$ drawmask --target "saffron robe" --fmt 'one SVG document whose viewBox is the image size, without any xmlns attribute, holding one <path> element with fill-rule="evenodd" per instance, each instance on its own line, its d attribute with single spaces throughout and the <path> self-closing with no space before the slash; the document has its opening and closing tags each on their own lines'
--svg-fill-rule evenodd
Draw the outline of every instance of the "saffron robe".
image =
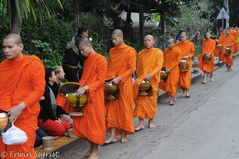
<svg viewBox="0 0 239 159">
<path fill-rule="evenodd" d="M 182 60 L 184 56 L 189 56 L 188 65 L 189 63 L 189 68 L 187 72 L 180 72 L 179 81 L 179 88 L 187 90 L 189 90 L 191 85 L 191 80 L 192 64 L 192 59 L 194 55 L 194 44 L 192 42 L 188 41 L 179 41 L 181 42 L 177 42 L 176 46 L 179 47 L 179 48 L 182 52 L 181 56 Z"/>
<path fill-rule="evenodd" d="M 143 50 L 139 52 L 138 56 L 136 73 L 137 77 L 134 87 L 135 94 L 136 100 L 136 108 L 134 114 L 135 117 L 138 117 L 144 119 L 152 119 L 156 115 L 157 109 L 158 86 L 158 84 L 159 80 L 160 82 L 160 72 L 162 68 L 163 64 L 163 54 L 161 50 L 156 48 L 151 48 L 149 49 L 143 49 Z M 146 76 L 150 74 L 154 75 L 150 81 L 150 82 L 152 89 L 152 95 L 150 96 L 138 96 L 139 88 L 141 83 L 146 77 Z"/>
<path fill-rule="evenodd" d="M 0 63 L 0 110 L 6 112 L 11 108 L 21 103 L 21 102 L 25 102 L 25 107 L 19 116 L 14 123 L 15 126 L 19 128 L 25 132 L 28 138 L 27 142 L 23 144 L 19 145 L 5 145 L 0 139 L 0 152 L 6 151 L 7 155 L 4 159 L 12 158 L 17 159 L 35 159 L 34 145 L 36 134 L 38 120 L 37 120 L 40 109 L 39 101 L 44 92 L 45 86 L 45 69 L 43 64 L 40 59 L 35 56 L 27 56 L 23 54 L 22 57 L 11 60 L 6 59 Z M 18 152 L 24 155 L 17 155 Z M 27 156 L 23 154 L 29 154 Z M 16 155 L 13 157 L 14 153 Z"/>
<path fill-rule="evenodd" d="M 109 55 L 109 63 L 107 76 L 107 80 L 110 80 L 116 77 L 121 77 L 122 80 L 118 83 L 120 95 L 118 99 L 111 101 L 106 101 L 106 105 L 107 113 L 106 117 L 107 123 L 107 128 L 116 128 L 116 134 L 121 136 L 122 130 L 128 133 L 129 134 L 134 132 L 133 112 L 134 106 L 134 96 L 133 87 L 132 76 L 136 69 L 136 50 L 133 48 L 125 44 L 121 44 L 120 46 L 115 47 L 110 50 Z"/>
<path fill-rule="evenodd" d="M 73 133 L 76 135 L 86 139 L 96 144 L 103 144 L 105 140 L 106 130 L 105 112 L 104 93 L 104 83 L 107 72 L 107 62 L 106 58 L 101 55 L 96 53 L 92 53 L 92 54 L 88 56 L 85 60 L 84 64 L 84 68 L 81 80 L 78 84 L 81 86 L 88 86 L 89 90 L 87 92 L 88 97 L 88 101 L 85 106 L 84 105 L 81 111 L 84 115 L 81 117 L 76 117 L 72 116 L 73 122 Z M 73 107 L 69 103 L 66 98 L 59 94 L 57 98 L 57 105 L 61 106 L 68 113 L 73 112 Z"/>
</svg>

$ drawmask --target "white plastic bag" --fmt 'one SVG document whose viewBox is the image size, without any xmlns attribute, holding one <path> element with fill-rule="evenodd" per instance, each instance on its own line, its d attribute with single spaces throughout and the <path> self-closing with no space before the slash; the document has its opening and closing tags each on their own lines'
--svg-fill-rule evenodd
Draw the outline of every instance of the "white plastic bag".
<svg viewBox="0 0 239 159">
<path fill-rule="evenodd" d="M 25 132 L 17 127 L 12 123 L 12 125 L 6 132 L 2 134 L 3 142 L 4 144 L 9 145 L 17 145 L 25 143 L 28 139 L 28 138 Z"/>
</svg>

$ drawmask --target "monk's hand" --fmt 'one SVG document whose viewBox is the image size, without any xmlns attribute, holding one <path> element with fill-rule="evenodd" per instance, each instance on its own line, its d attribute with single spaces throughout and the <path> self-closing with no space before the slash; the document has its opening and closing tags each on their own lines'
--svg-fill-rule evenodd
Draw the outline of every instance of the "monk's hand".
<svg viewBox="0 0 239 159">
<path fill-rule="evenodd" d="M 153 74 L 148 74 L 145 79 L 149 81 L 149 79 L 150 81 L 153 76 Z"/>
<path fill-rule="evenodd" d="M 46 100 L 45 99 L 45 97 L 43 95 L 40 99 L 40 101 Z"/>
<path fill-rule="evenodd" d="M 191 57 L 188 56 L 184 56 L 183 59 L 187 60 Z"/>
<path fill-rule="evenodd" d="M 10 115 L 9 120 L 12 122 L 14 122 L 19 116 L 22 112 L 22 111 L 25 107 L 25 103 L 23 102 L 21 102 L 21 103 L 13 107 L 8 111 L 8 115 Z"/>
<path fill-rule="evenodd" d="M 112 82 L 115 82 L 113 83 L 117 84 L 121 81 L 121 77 L 117 77 L 113 79 Z"/>
<path fill-rule="evenodd" d="M 80 96 L 84 94 L 88 89 L 88 86 L 82 86 L 84 87 L 80 87 L 76 92 L 76 94 Z"/>
<path fill-rule="evenodd" d="M 168 73 L 172 70 L 170 68 L 166 68 L 166 73 Z"/>
</svg>

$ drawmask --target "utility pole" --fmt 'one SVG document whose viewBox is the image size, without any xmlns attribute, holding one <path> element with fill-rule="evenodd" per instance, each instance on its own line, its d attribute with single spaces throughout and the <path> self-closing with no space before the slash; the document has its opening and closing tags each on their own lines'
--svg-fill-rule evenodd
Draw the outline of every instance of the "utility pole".
<svg viewBox="0 0 239 159">
<path fill-rule="evenodd" d="M 230 15 L 229 6 L 229 0 L 224 0 L 224 5 L 228 14 L 229 15 Z M 226 27 L 229 27 L 229 19 L 227 19 L 226 22 Z"/>
</svg>

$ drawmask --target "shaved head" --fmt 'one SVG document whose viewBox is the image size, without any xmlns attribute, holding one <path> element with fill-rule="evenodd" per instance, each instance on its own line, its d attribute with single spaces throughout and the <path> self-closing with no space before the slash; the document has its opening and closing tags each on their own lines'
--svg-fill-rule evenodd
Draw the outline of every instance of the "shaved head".
<svg viewBox="0 0 239 159">
<path fill-rule="evenodd" d="M 22 56 L 23 44 L 21 38 L 22 37 L 18 34 L 12 34 L 14 33 L 7 35 L 3 40 L 3 51 L 5 58 L 9 60 L 13 60 Z"/>
<path fill-rule="evenodd" d="M 112 33 L 112 37 L 114 35 L 118 36 L 123 37 L 123 31 L 119 29 L 115 29 Z"/>
<path fill-rule="evenodd" d="M 186 32 L 182 32 L 180 35 L 181 39 L 181 41 L 186 41 L 187 39 L 187 33 Z"/>
<path fill-rule="evenodd" d="M 83 45 L 91 45 L 91 40 L 90 42 L 89 38 L 85 37 L 77 39 L 76 40 L 76 46 Z"/>
<path fill-rule="evenodd" d="M 11 33 L 12 34 L 8 34 L 4 39 L 4 40 L 9 39 L 13 40 L 16 44 L 22 44 L 22 40 L 20 35 L 19 34 Z"/>
<path fill-rule="evenodd" d="M 88 57 L 90 54 L 94 52 L 94 50 L 92 46 L 91 41 L 88 39 L 90 38 L 84 37 L 82 38 L 81 38 L 77 41 L 76 42 L 78 48 L 81 53 L 84 57 Z"/>
<path fill-rule="evenodd" d="M 153 36 L 151 35 L 146 35 L 144 39 L 144 42 L 145 48 L 149 49 L 154 47 L 155 41 Z"/>
<path fill-rule="evenodd" d="M 175 39 L 171 38 L 170 39 L 169 37 L 168 42 L 175 43 Z"/>
<path fill-rule="evenodd" d="M 155 40 L 153 35 L 147 34 L 149 35 L 146 35 L 144 39 L 149 38 L 153 40 Z"/>
<path fill-rule="evenodd" d="M 112 41 L 115 47 L 116 47 L 124 43 L 123 34 L 122 30 L 118 29 L 115 29 L 112 33 Z"/>
<path fill-rule="evenodd" d="M 173 48 L 175 45 L 175 39 L 171 38 L 169 38 L 167 42 L 168 43 L 168 47 L 171 48 Z"/>
</svg>

